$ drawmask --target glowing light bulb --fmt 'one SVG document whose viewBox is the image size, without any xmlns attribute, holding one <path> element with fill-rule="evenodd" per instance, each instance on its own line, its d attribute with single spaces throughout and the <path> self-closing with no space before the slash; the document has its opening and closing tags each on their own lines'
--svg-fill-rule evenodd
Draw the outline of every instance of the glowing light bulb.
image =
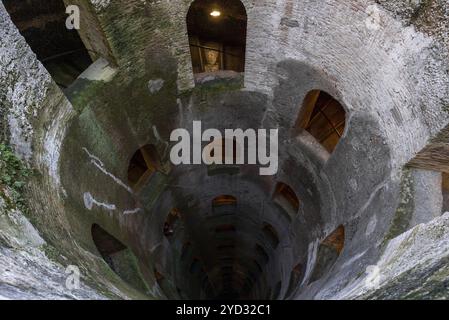
<svg viewBox="0 0 449 320">
<path fill-rule="evenodd" d="M 217 10 L 214 10 L 209 14 L 214 17 L 218 17 L 221 16 L 221 12 Z"/>
</svg>

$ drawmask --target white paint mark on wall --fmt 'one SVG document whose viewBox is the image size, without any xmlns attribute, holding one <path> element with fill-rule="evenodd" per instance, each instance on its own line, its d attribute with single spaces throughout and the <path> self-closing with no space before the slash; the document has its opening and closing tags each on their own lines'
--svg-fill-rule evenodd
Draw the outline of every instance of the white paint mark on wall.
<svg viewBox="0 0 449 320">
<path fill-rule="evenodd" d="M 92 154 L 84 147 L 83 149 L 89 157 L 91 159 L 91 163 L 95 165 L 98 169 L 106 175 L 113 179 L 116 183 L 126 189 L 129 193 L 133 194 L 133 192 L 131 188 L 126 184 L 118 178 L 106 170 L 104 164 L 99 158 Z"/>
<path fill-rule="evenodd" d="M 93 209 L 93 205 L 95 205 L 99 207 L 101 207 L 109 211 L 114 211 L 116 210 L 116 206 L 113 204 L 109 204 L 97 201 L 93 197 L 90 192 L 86 192 L 83 196 L 84 204 L 85 206 L 89 211 Z"/>
<path fill-rule="evenodd" d="M 84 204 L 86 209 L 90 210 L 88 211 L 92 210 L 93 206 L 93 198 L 91 194 L 87 192 L 88 193 L 84 193 L 83 198 Z"/>
<path fill-rule="evenodd" d="M 153 94 L 159 92 L 162 88 L 164 84 L 164 80 L 162 79 L 151 79 L 153 80 L 149 80 L 148 85 L 148 89 L 152 95 Z"/>
<path fill-rule="evenodd" d="M 125 215 L 129 215 L 139 213 L 141 210 L 141 208 L 136 208 L 132 210 L 127 210 L 123 211 L 124 216 Z"/>
<path fill-rule="evenodd" d="M 373 200 L 378 194 L 382 189 L 388 187 L 388 178 L 387 178 L 376 186 L 372 193 L 371 193 L 369 198 L 363 206 L 358 210 L 357 215 L 358 216 L 360 216 L 368 207 L 372 202 Z"/>
<path fill-rule="evenodd" d="M 156 249 L 162 245 L 160 242 L 156 244 L 152 247 L 151 246 L 150 252 L 153 253 L 154 253 Z"/>
</svg>

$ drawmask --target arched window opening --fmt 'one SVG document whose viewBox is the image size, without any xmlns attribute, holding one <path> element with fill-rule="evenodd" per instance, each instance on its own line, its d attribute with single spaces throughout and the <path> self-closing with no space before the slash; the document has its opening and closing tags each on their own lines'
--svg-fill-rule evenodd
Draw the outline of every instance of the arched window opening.
<svg viewBox="0 0 449 320">
<path fill-rule="evenodd" d="M 266 251 L 261 245 L 257 244 L 256 243 L 255 249 L 256 253 L 261 257 L 264 264 L 268 263 L 269 259 L 269 256 Z"/>
<path fill-rule="evenodd" d="M 216 299 L 221 300 L 231 300 L 235 299 L 238 295 L 236 291 L 236 287 L 234 271 L 234 267 L 231 265 L 229 266 L 223 266 L 220 268 L 221 280 L 221 291 L 219 295 Z"/>
<path fill-rule="evenodd" d="M 131 187 L 137 192 L 141 190 L 155 172 L 160 169 L 161 164 L 159 156 L 156 147 L 153 145 L 145 145 L 137 151 L 135 153 L 131 159 L 128 170 L 128 181 Z"/>
<path fill-rule="evenodd" d="M 228 195 L 222 195 L 213 199 L 212 204 L 213 207 L 227 206 L 231 205 L 235 205 L 237 204 L 237 200 L 234 196 Z"/>
<path fill-rule="evenodd" d="M 221 267 L 221 270 L 224 277 L 227 276 L 232 277 L 234 269 L 233 266 L 225 266 Z"/>
<path fill-rule="evenodd" d="M 299 200 L 294 191 L 291 187 L 284 183 L 278 182 L 276 186 L 273 198 L 275 202 L 281 206 L 285 211 L 289 213 L 290 216 L 295 216 L 299 209 Z"/>
<path fill-rule="evenodd" d="M 234 286 L 234 267 L 232 266 L 224 266 L 222 267 L 221 268 L 221 274 L 223 287 L 222 290 L 222 294 L 221 298 L 224 299 L 225 297 L 229 299 L 236 296 L 236 294 Z"/>
<path fill-rule="evenodd" d="M 231 215 L 236 213 L 237 204 L 237 200 L 234 196 L 228 195 L 222 195 L 217 197 L 212 200 L 212 210 L 214 214 L 225 215 Z"/>
<path fill-rule="evenodd" d="M 329 272 L 337 260 L 344 248 L 345 236 L 345 231 L 344 226 L 341 225 L 336 229 L 325 239 L 321 243 L 318 250 L 315 266 L 309 283 L 316 281 Z"/>
<path fill-rule="evenodd" d="M 232 264 L 234 262 L 235 258 L 230 256 L 221 256 L 219 259 L 220 263 L 224 264 L 228 263 L 226 264 Z"/>
<path fill-rule="evenodd" d="M 144 281 L 141 277 L 141 273 L 137 264 L 136 263 L 137 259 L 130 249 L 129 249 L 122 243 L 97 224 L 93 224 L 91 230 L 92 239 L 98 251 L 103 259 L 114 272 L 126 282 L 135 288 L 141 291 L 146 291 L 146 285 Z"/>
<path fill-rule="evenodd" d="M 166 295 L 171 293 L 172 289 L 172 288 L 169 282 L 165 276 L 160 272 L 156 269 L 154 269 L 154 276 L 158 285 L 163 293 L 166 294 Z"/>
<path fill-rule="evenodd" d="M 175 230 L 178 226 L 181 215 L 180 211 L 178 209 L 174 208 L 175 209 L 172 209 L 168 215 L 164 224 L 163 230 L 165 237 L 170 238 L 174 235 Z"/>
<path fill-rule="evenodd" d="M 156 280 L 158 283 L 165 280 L 165 278 L 162 273 L 160 273 L 156 268 L 154 271 L 154 275 Z"/>
<path fill-rule="evenodd" d="M 221 244 L 217 246 L 217 250 L 220 251 L 227 251 L 234 250 L 235 248 L 235 244 Z"/>
<path fill-rule="evenodd" d="M 2 0 L 5 7 L 10 15 L 12 20 L 35 54 L 51 75 L 55 82 L 63 89 L 67 88 L 76 80 L 78 76 L 92 64 L 92 60 L 76 29 L 71 30 L 66 27 L 66 20 L 68 17 L 63 0 L 29 0 L 25 1 L 9 0 Z"/>
<path fill-rule="evenodd" d="M 309 132 L 329 153 L 333 152 L 344 132 L 345 126 L 346 113 L 342 105 L 334 98 L 325 92 L 318 90 L 313 90 L 307 94 L 296 125 L 297 129 L 303 129 Z"/>
<path fill-rule="evenodd" d="M 92 238 L 99 252 L 108 265 L 115 271 L 114 260 L 114 255 L 124 250 L 126 250 L 126 246 L 98 225 L 94 224 L 91 230 L 92 234 Z"/>
<path fill-rule="evenodd" d="M 218 233 L 223 233 L 236 232 L 236 229 L 234 225 L 232 224 L 225 224 L 218 226 L 215 228 L 215 232 Z"/>
<path fill-rule="evenodd" d="M 187 15 L 187 25 L 193 71 L 195 74 L 207 72 L 216 72 L 220 70 L 230 70 L 243 73 L 245 64 L 247 17 L 244 5 L 238 0 L 195 0 L 192 4 Z"/>
<path fill-rule="evenodd" d="M 288 289 L 285 297 L 287 298 L 291 296 L 296 290 L 303 279 L 304 275 L 304 268 L 302 264 L 297 264 L 293 269 L 290 276 L 290 280 Z"/>
<path fill-rule="evenodd" d="M 278 234 L 274 227 L 271 225 L 267 223 L 264 223 L 263 227 L 263 231 L 264 235 L 268 240 L 273 248 L 277 248 L 277 247 L 279 244 L 279 239 Z"/>
</svg>

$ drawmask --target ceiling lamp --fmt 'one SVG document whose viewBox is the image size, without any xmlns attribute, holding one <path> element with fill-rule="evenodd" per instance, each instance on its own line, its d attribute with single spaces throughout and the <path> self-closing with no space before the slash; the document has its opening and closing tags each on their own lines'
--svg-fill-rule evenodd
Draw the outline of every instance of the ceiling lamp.
<svg viewBox="0 0 449 320">
<path fill-rule="evenodd" d="M 221 16 L 221 12 L 217 10 L 212 10 L 214 11 L 211 11 L 210 15 L 214 17 L 218 17 Z"/>
</svg>

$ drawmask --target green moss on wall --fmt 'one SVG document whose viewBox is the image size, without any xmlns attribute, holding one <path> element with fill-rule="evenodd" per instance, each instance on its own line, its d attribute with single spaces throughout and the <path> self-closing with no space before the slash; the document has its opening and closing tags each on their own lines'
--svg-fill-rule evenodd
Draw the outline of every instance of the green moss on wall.
<svg viewBox="0 0 449 320">
<path fill-rule="evenodd" d="M 414 183 L 411 169 L 404 169 L 403 171 L 401 183 L 400 188 L 400 202 L 398 206 L 389 231 L 386 237 L 386 240 L 390 240 L 407 231 L 409 227 L 413 212 L 414 208 Z"/>
<path fill-rule="evenodd" d="M 29 169 L 19 160 L 10 147 L 4 144 L 0 144 L 0 191 L 7 204 L 9 209 L 18 209 L 25 212 L 26 211 L 26 204 L 24 196 L 24 187 L 32 171 Z M 8 191 L 6 191 L 4 187 L 8 187 Z M 5 192 L 9 192 L 6 196 Z"/>
</svg>

